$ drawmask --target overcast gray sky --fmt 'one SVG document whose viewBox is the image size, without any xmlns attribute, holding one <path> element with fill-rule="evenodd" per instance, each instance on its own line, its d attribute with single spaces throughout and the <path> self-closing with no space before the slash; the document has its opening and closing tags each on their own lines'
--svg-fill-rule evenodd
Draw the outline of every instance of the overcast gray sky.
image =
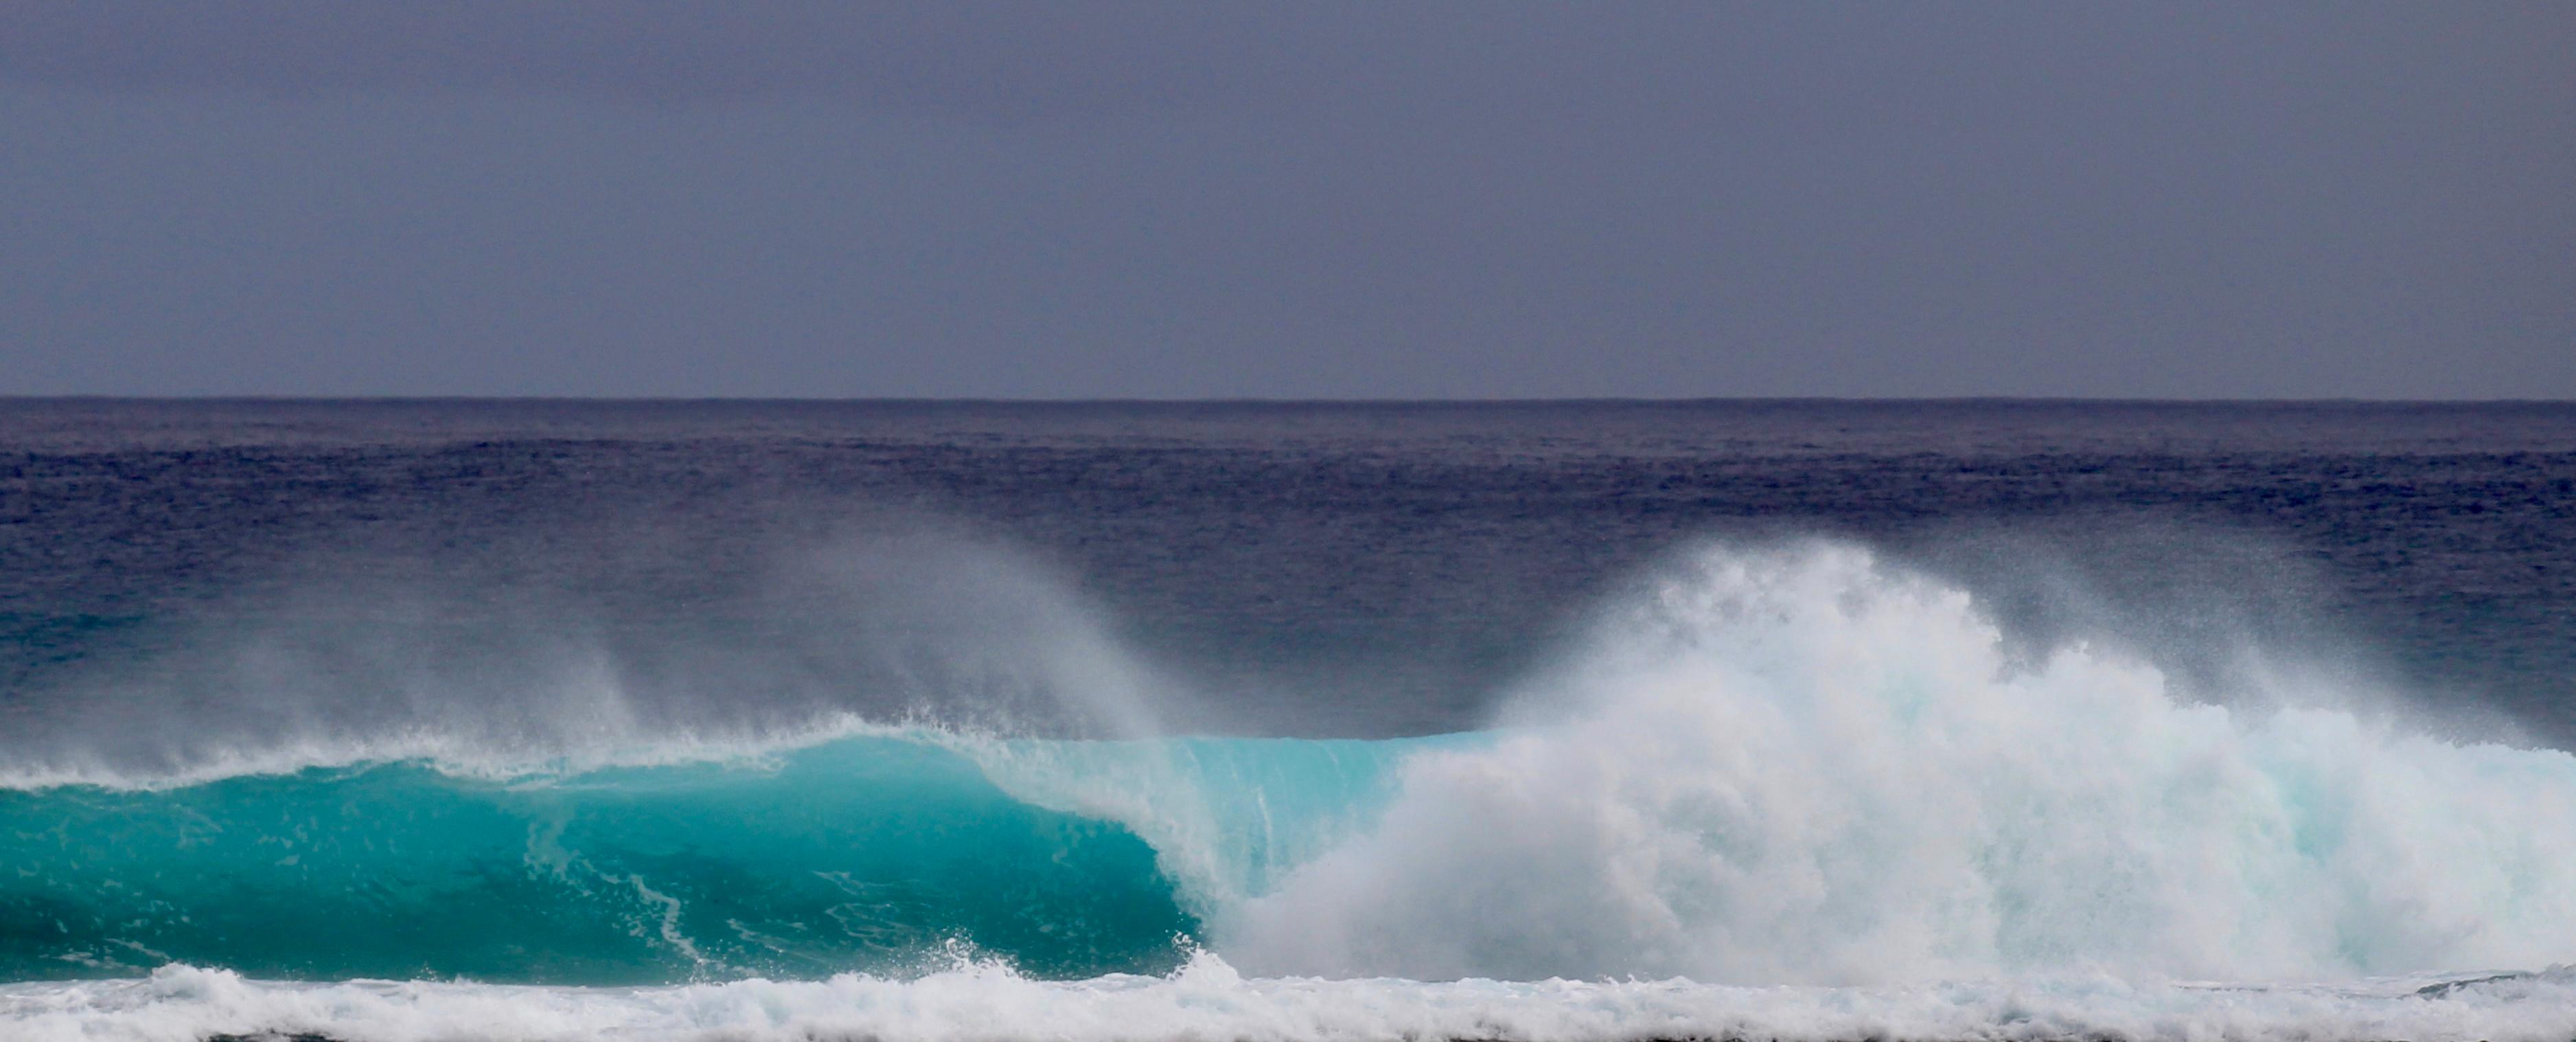
<svg viewBox="0 0 2576 1042">
<path fill-rule="evenodd" d="M 0 393 L 1134 397 L 1893 396 L 2576 397 L 2576 4 L 1148 4 L 34 3 L 0 0 Z"/>
</svg>

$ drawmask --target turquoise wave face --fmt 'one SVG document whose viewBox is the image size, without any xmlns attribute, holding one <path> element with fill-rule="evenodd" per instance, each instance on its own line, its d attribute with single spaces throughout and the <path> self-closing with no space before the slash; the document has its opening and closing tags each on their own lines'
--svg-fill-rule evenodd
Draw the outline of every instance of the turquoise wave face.
<svg viewBox="0 0 2576 1042">
<path fill-rule="evenodd" d="M 1044 977 L 1163 971 L 1179 963 L 1199 921 L 1150 844 L 1128 826 L 1007 795 L 973 759 L 936 740 L 859 736 L 785 754 L 758 768 L 712 764 L 606 770 L 540 781 L 494 782 L 448 776 L 414 762 L 230 779 L 157 792 L 70 788 L 0 793 L 0 979 L 20 980 L 126 974 L 175 960 L 276 978 L 463 977 L 488 981 L 611 984 L 746 976 L 814 976 L 855 969 L 896 973 L 960 943 Z M 1014 762 L 1137 761 L 1114 747 L 1047 756 L 1040 747 L 1083 743 L 1020 743 Z"/>
</svg>

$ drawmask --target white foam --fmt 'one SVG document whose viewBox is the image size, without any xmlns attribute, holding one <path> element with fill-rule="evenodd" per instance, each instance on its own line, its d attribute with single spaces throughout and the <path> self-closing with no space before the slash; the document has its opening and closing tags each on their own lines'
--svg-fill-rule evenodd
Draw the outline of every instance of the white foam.
<svg viewBox="0 0 2576 1042">
<path fill-rule="evenodd" d="M 2150 666 L 2078 647 L 2018 665 L 1965 593 L 1887 569 L 1858 547 L 1823 545 L 1754 553 L 1711 551 L 1675 570 L 1655 593 L 1605 621 L 1591 650 L 1533 688 L 1498 741 L 1415 757 L 1380 824 L 1212 924 L 1214 946 L 1249 971 L 1272 974 L 1547 977 L 1639 974 L 1742 983 L 1866 984 L 2077 969 L 2136 979 L 2325 979 L 2483 965 L 2542 965 L 2576 958 L 2576 756 L 2414 737 L 2332 708 L 2234 709 L 2179 700 Z"/>
<path fill-rule="evenodd" d="M 1204 953 L 1169 978 L 1118 976 L 1075 982 L 1030 981 L 994 964 L 972 964 L 906 981 L 848 975 L 815 982 L 750 981 L 642 989 L 519 987 L 433 982 L 282 983 L 247 980 L 223 971 L 172 965 L 146 979 L 0 986 L 0 1034 L 16 1042 L 194 1042 L 216 1034 L 311 1034 L 352 1042 L 813 1042 L 839 1039 L 926 1042 L 1040 1039 L 1079 1042 L 1499 1039 L 1556 1042 L 1682 1038 L 2033 1040 L 2079 1038 L 2206 1040 L 2381 1039 L 2561 1042 L 2576 1035 L 2576 974 L 2564 969 L 2419 994 L 2432 980 L 2406 977 L 2333 987 L 2228 988 L 2134 984 L 2108 978 L 2040 978 L 1863 989 L 1718 987 L 1687 982 L 1459 981 L 1248 979 Z"/>
</svg>

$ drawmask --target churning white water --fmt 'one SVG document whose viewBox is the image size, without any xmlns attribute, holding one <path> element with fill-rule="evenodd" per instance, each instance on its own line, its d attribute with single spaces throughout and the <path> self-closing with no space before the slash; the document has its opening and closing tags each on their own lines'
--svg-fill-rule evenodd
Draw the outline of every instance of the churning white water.
<svg viewBox="0 0 2576 1042">
<path fill-rule="evenodd" d="M 2078 646 L 2019 662 L 1968 594 L 1888 567 L 1857 546 L 1809 545 L 1761 552 L 1705 551 L 1603 621 L 1587 651 L 1530 687 L 1491 744 L 1423 751 L 1402 769 L 1399 792 L 1379 822 L 1217 922 L 1216 947 L 1247 972 L 1417 977 L 1679 976 L 1725 983 L 1870 984 L 2073 970 L 2144 979 L 2310 980 L 2419 971 L 2542 966 L 2576 959 L 2576 759 L 2565 752 L 2445 743 L 2328 706 L 2199 704 L 2179 699 L 2153 667 Z"/>
<path fill-rule="evenodd" d="M 1671 981 L 1418 982 L 1398 980 L 1246 979 L 1215 956 L 1202 955 L 1167 977 L 1114 976 L 1074 982 L 1033 981 L 994 964 L 972 964 L 906 981 L 853 975 L 806 982 L 754 980 L 653 989 L 518 987 L 430 981 L 306 984 L 248 981 L 227 972 L 175 966 L 133 981 L 0 985 L 0 1034 L 16 1042 L 198 1042 L 212 1034 L 258 1032 L 372 1042 L 632 1042 L 649 1039 L 688 1042 L 977 1042 L 1032 1039 L 1091 1042 L 1509 1039 L 1536 1042 L 1613 1042 L 1672 1038 L 1956 1040 L 2144 1039 L 2227 1040 L 2409 1039 L 2562 1042 L 2576 1033 L 2576 978 L 2564 970 L 2463 983 L 2432 979 L 2386 979 L 2342 985 L 2251 989 L 2138 983 L 2098 977 L 1844 989 L 1798 987 L 1744 988 Z"/>
</svg>

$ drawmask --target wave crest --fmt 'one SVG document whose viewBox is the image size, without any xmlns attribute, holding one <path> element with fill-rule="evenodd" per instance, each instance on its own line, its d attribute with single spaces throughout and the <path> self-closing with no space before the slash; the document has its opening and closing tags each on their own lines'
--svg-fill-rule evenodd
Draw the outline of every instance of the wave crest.
<svg viewBox="0 0 2576 1042">
<path fill-rule="evenodd" d="M 1742 982 L 1884 982 L 2080 967 L 2130 975 L 2240 979 L 2305 978 L 2564 961 L 2576 912 L 2576 756 L 2408 736 L 2334 708 L 2247 709 L 2181 701 L 2150 666 L 2076 645 L 2023 664 L 1965 593 L 1888 567 L 1857 546 L 1815 545 L 1764 552 L 1706 551 L 1603 622 L 1588 652 L 1533 687 L 1491 745 L 1429 752 L 1409 762 L 1378 828 L 1315 861 L 1215 924 L 1223 951 L 1259 972 L 1533 977 L 1631 974 Z"/>
</svg>

